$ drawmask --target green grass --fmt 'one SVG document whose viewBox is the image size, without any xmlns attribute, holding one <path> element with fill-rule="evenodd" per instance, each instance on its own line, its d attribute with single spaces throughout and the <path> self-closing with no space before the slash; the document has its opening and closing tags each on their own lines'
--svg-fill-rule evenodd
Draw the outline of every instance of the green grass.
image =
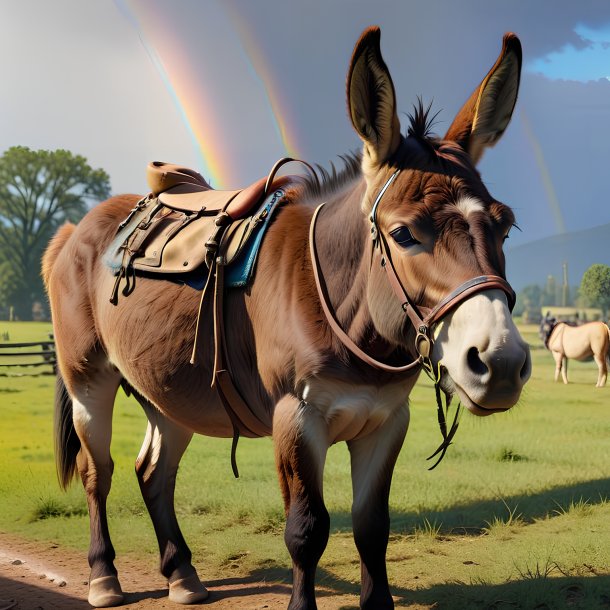
<svg viewBox="0 0 610 610">
<path fill-rule="evenodd" d="M 553 383 L 553 361 L 547 350 L 539 349 L 535 327 L 525 327 L 524 336 L 533 343 L 533 375 L 519 404 L 509 414 L 480 418 L 464 414 L 455 442 L 438 468 L 430 473 L 425 458 L 440 444 L 432 385 L 423 377 L 412 394 L 412 423 L 397 465 L 390 499 L 392 520 L 388 560 L 389 577 L 399 607 L 472 608 L 610 608 L 610 388 L 595 389 L 595 364 L 570 363 L 570 386 Z M 180 467 L 176 496 L 179 519 L 204 579 L 253 574 L 265 579 L 289 579 L 289 557 L 283 542 L 283 510 L 274 468 L 271 439 L 241 440 L 237 453 L 241 479 L 233 479 L 229 461 L 231 440 L 195 437 Z M 88 545 L 88 521 L 82 487 L 75 483 L 66 494 L 57 487 L 52 451 L 53 377 L 0 378 L 1 429 L 0 433 L 0 529 L 35 539 L 55 541 L 82 550 Z M 145 418 L 137 403 L 120 393 L 115 410 L 112 452 L 116 465 L 109 505 L 110 527 L 118 553 L 156 553 L 156 542 L 132 469 L 145 429 Z M 330 448 L 325 475 L 325 498 L 331 517 L 331 537 L 318 573 L 318 582 L 338 592 L 358 594 L 360 568 L 351 535 L 349 456 L 344 444 Z M 0 323 L 0 332 L 8 325 L 12 341 L 45 339 L 49 326 Z"/>
</svg>

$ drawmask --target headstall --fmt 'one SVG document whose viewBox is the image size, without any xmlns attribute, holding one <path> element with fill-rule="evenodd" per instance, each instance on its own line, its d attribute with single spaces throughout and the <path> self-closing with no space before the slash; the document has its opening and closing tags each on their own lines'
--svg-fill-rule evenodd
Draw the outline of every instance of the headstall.
<svg viewBox="0 0 610 610">
<path fill-rule="evenodd" d="M 373 247 L 373 261 L 377 260 L 386 273 L 389 282 L 400 303 L 401 308 L 416 330 L 415 345 L 416 358 L 410 363 L 400 366 L 393 366 L 379 361 L 364 352 L 347 334 L 342 328 L 334 315 L 320 267 L 315 240 L 315 230 L 318 217 L 324 203 L 316 209 L 311 221 L 309 243 L 315 281 L 322 309 L 329 324 L 335 334 L 348 350 L 363 362 L 379 370 L 394 373 L 402 373 L 422 367 L 434 383 L 438 409 L 438 418 L 443 440 L 440 446 L 428 459 L 440 455 L 430 470 L 434 468 L 441 461 L 457 430 L 461 406 L 459 403 L 452 424 L 447 432 L 447 418 L 449 411 L 451 396 L 445 393 L 445 408 L 442 407 L 440 381 L 441 373 L 441 363 L 435 368 L 431 359 L 434 338 L 432 328 L 457 306 L 472 295 L 485 290 L 500 289 L 506 294 L 511 312 L 515 303 L 515 293 L 504 278 L 494 275 L 486 275 L 474 277 L 460 285 L 448 294 L 434 307 L 430 309 L 418 306 L 411 299 L 399 278 L 390 256 L 388 242 L 377 224 L 377 211 L 383 196 L 401 171 L 397 168 L 386 182 L 375 199 L 369 219 L 371 223 L 371 235 Z"/>
</svg>

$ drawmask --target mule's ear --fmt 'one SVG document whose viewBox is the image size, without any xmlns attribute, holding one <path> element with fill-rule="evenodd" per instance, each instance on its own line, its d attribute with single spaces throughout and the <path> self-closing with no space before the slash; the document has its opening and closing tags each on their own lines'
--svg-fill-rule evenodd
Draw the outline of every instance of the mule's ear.
<svg viewBox="0 0 610 610">
<path fill-rule="evenodd" d="M 356 45 L 352 57 L 347 80 L 347 96 L 349 112 L 353 126 L 364 143 L 364 151 L 374 165 L 379 166 L 396 150 L 400 141 L 400 126 L 396 111 L 396 103 L 394 86 L 380 50 L 380 28 L 371 27 L 364 31 Z"/>
<path fill-rule="evenodd" d="M 486 148 L 494 145 L 502 135 L 510 121 L 518 95 L 522 58 L 521 43 L 514 33 L 506 33 L 503 38 L 502 50 L 496 62 L 480 85 L 473 93 L 457 115 L 445 136 L 446 140 L 456 141 L 469 152 L 474 162 L 478 162 Z"/>
</svg>

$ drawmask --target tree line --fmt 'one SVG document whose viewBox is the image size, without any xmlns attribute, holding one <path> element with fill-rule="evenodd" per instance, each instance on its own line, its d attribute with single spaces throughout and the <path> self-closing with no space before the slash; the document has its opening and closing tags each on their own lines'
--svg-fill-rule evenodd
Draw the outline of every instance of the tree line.
<svg viewBox="0 0 610 610">
<path fill-rule="evenodd" d="M 0 311 L 17 319 L 32 320 L 34 304 L 42 304 L 42 308 L 48 311 L 40 271 L 40 260 L 49 240 L 64 222 L 78 222 L 86 212 L 90 204 L 106 198 L 110 195 L 110 178 L 103 169 L 93 169 L 84 157 L 65 150 L 32 150 L 23 146 L 8 148 L 0 158 Z"/>
<path fill-rule="evenodd" d="M 601 309 L 603 319 L 608 319 L 610 308 L 610 266 L 603 264 L 593 264 L 585 271 L 579 285 L 571 287 L 557 285 L 554 277 L 550 276 L 545 286 L 535 285 L 529 285 L 523 288 L 518 294 L 514 314 L 521 315 L 525 312 L 540 311 L 543 307 L 564 306 L 582 308 L 592 307 Z"/>
</svg>

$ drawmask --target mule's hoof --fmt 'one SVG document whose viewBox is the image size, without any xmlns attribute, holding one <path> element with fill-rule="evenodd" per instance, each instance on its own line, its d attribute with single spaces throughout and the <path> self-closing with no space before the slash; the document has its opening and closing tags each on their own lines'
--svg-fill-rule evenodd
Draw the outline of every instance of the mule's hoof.
<svg viewBox="0 0 610 610">
<path fill-rule="evenodd" d="M 209 595 L 208 591 L 201 582 L 196 573 L 192 575 L 175 581 L 169 584 L 169 599 L 173 602 L 183 604 L 194 604 L 199 603 L 207 599 Z"/>
<path fill-rule="evenodd" d="M 92 580 L 89 585 L 88 601 L 90 605 L 100 608 L 117 606 L 122 604 L 124 600 L 123 593 L 117 576 L 106 576 Z"/>
</svg>

